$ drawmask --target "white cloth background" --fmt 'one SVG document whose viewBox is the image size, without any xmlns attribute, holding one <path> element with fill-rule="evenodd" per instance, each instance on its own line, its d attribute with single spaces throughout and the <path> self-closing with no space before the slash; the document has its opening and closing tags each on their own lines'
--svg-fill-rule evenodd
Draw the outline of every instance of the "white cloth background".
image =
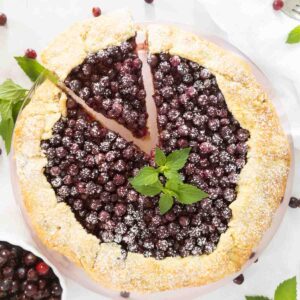
<svg viewBox="0 0 300 300">
<path fill-rule="evenodd" d="M 300 96 L 300 45 L 285 45 L 286 36 L 291 29 L 300 23 L 287 17 L 282 13 L 274 12 L 271 5 L 272 0 L 197 0 L 154 0 L 154 5 L 146 5 L 143 0 L 51 0 L 1 0 L 0 9 L 8 15 L 8 26 L 0 29 L 0 83 L 7 78 L 11 78 L 22 85 L 30 87 L 30 83 L 14 61 L 13 56 L 22 55 L 25 49 L 30 47 L 39 51 L 56 35 L 74 21 L 90 17 L 92 6 L 100 6 L 103 12 L 122 7 L 130 7 L 136 20 L 143 21 L 160 20 L 183 23 L 194 26 L 199 30 L 212 32 L 223 37 L 227 36 L 228 40 L 236 46 L 255 62 L 268 76 L 284 103 L 284 109 L 288 112 L 298 150 L 300 143 L 297 133 L 300 129 L 300 110 L 298 105 L 297 92 Z M 300 210 L 289 209 L 280 228 L 269 246 L 260 258 L 258 263 L 249 268 L 245 273 L 245 283 L 240 286 L 230 284 L 200 299 L 205 300 L 237 300 L 244 299 L 244 295 L 255 294 L 262 294 L 270 297 L 277 284 L 282 280 L 295 275 L 299 275 L 300 259 L 300 243 L 298 231 L 300 227 Z M 9 169 L 7 157 L 3 154 L 0 158 L 0 229 L 17 232 L 21 235 L 27 235 L 23 222 L 19 215 L 14 202 L 9 176 Z M 87 299 L 92 300 L 105 298 L 88 291 L 72 281 L 68 281 L 68 293 L 71 300 Z M 300 196 L 300 186 L 295 183 L 293 191 L 295 195 Z M 299 169 L 299 151 L 296 149 L 296 165 Z M 299 176 L 297 174 L 294 182 L 298 182 Z"/>
</svg>

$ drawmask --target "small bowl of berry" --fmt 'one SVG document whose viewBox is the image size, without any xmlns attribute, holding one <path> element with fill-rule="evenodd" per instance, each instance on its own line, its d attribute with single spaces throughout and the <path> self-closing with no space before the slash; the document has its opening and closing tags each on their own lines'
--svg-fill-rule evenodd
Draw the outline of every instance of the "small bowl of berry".
<svg viewBox="0 0 300 300">
<path fill-rule="evenodd" d="M 37 250 L 25 242 L 16 237 L 9 235 L 0 233 L 0 299 L 13 299 L 17 300 L 21 299 L 32 300 L 40 299 L 55 300 L 66 300 L 66 289 L 64 280 L 55 267 L 50 264 L 48 260 L 43 257 Z"/>
</svg>

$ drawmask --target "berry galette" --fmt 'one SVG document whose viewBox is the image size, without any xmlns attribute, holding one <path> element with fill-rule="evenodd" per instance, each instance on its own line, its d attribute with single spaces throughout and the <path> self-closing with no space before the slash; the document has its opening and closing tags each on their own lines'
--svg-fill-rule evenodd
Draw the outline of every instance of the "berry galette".
<svg viewBox="0 0 300 300">
<path fill-rule="evenodd" d="M 14 138 L 15 161 L 24 203 L 34 229 L 46 246 L 61 253 L 82 268 L 101 285 L 117 290 L 151 292 L 204 285 L 218 280 L 239 271 L 248 260 L 268 228 L 284 194 L 290 163 L 289 146 L 272 103 L 252 73 L 250 66 L 241 58 L 198 36 L 169 25 L 136 25 L 127 12 L 121 11 L 78 23 L 56 38 L 41 55 L 41 62 L 49 69 L 57 74 L 66 87 L 62 90 L 47 80 L 38 87 L 31 101 L 21 114 L 17 123 Z M 177 173 L 184 186 L 201 189 L 207 197 L 193 203 L 178 201 L 174 192 L 174 202 L 164 214 L 159 210 L 160 194 L 146 195 L 132 185 L 130 181 L 145 167 L 152 170 L 158 165 L 151 150 L 156 145 L 165 156 L 189 148 L 187 161 Z M 161 186 L 166 182 L 165 176 L 159 175 L 157 184 Z M 145 40 L 139 44 L 135 37 L 141 33 Z"/>
</svg>

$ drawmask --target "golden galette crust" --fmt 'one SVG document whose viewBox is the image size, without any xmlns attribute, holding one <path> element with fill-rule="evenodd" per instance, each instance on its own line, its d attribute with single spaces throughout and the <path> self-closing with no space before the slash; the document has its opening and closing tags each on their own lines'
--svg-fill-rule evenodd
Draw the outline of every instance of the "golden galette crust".
<svg viewBox="0 0 300 300">
<path fill-rule="evenodd" d="M 73 68 L 81 64 L 90 52 L 96 52 L 110 46 L 118 46 L 122 42 L 136 35 L 136 26 L 134 23 L 128 10 L 120 10 L 103 16 L 78 22 L 73 25 L 51 42 L 47 48 L 41 53 L 41 63 L 50 70 L 56 73 L 62 81 L 64 80 Z"/>
<path fill-rule="evenodd" d="M 152 292 L 185 287 L 192 287 L 204 285 L 217 281 L 240 270 L 258 244 L 271 223 L 273 214 L 279 205 L 284 194 L 290 162 L 290 152 L 288 143 L 272 104 L 252 74 L 249 66 L 243 60 L 207 41 L 175 27 L 153 25 L 148 27 L 148 43 L 151 54 L 164 51 L 181 56 L 196 62 L 209 69 L 216 75 L 219 86 L 225 97 L 230 110 L 244 128 L 250 130 L 248 161 L 240 175 L 237 190 L 237 198 L 231 205 L 233 216 L 228 229 L 221 237 L 216 250 L 209 255 L 168 258 L 161 260 L 146 258 L 142 254 L 129 253 L 126 259 L 122 260 L 119 245 L 111 243 L 100 244 L 96 237 L 88 233 L 76 220 L 69 207 L 64 202 L 58 203 L 54 192 L 43 174 L 46 159 L 40 150 L 40 140 L 50 137 L 52 126 L 65 111 L 66 95 L 47 81 L 37 89 L 32 101 L 22 112 L 16 125 L 14 140 L 15 157 L 20 185 L 25 205 L 34 228 L 40 238 L 49 248 L 57 250 L 81 267 L 99 284 L 117 290 L 144 292 Z M 52 68 L 63 78 L 71 69 L 82 61 L 87 52 L 83 52 L 80 59 L 68 62 L 68 67 L 63 70 L 59 62 L 51 63 Z"/>
</svg>

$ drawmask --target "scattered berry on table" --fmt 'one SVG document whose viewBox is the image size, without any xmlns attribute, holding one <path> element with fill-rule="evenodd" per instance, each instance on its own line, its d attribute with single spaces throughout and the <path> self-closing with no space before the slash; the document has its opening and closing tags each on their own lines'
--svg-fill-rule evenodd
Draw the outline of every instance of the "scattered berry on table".
<svg viewBox="0 0 300 300">
<path fill-rule="evenodd" d="M 25 57 L 32 59 L 35 59 L 37 56 L 37 54 L 35 50 L 31 49 L 27 49 L 25 52 Z"/>
<path fill-rule="evenodd" d="M 129 298 L 130 297 L 130 293 L 125 291 L 121 291 L 120 294 L 121 297 L 124 298 Z"/>
<path fill-rule="evenodd" d="M 98 7 L 93 7 L 92 12 L 94 17 L 97 17 L 101 15 L 101 9 Z"/>
<path fill-rule="evenodd" d="M 149 4 L 153 3 L 154 0 L 145 0 L 145 2 Z"/>
<path fill-rule="evenodd" d="M 236 277 L 233 281 L 234 283 L 239 285 L 243 284 L 244 280 L 244 276 L 245 275 L 241 274 L 240 275 Z"/>
<path fill-rule="evenodd" d="M 281 0 L 274 0 L 273 5 L 274 10 L 281 10 L 283 8 L 284 4 L 285 3 Z"/>
<path fill-rule="evenodd" d="M 289 206 L 292 208 L 299 208 L 300 206 L 300 199 L 299 199 L 295 197 L 291 197 L 290 199 Z"/>
<path fill-rule="evenodd" d="M 7 22 L 7 17 L 4 13 L 0 13 L 0 26 L 4 26 Z"/>
</svg>

